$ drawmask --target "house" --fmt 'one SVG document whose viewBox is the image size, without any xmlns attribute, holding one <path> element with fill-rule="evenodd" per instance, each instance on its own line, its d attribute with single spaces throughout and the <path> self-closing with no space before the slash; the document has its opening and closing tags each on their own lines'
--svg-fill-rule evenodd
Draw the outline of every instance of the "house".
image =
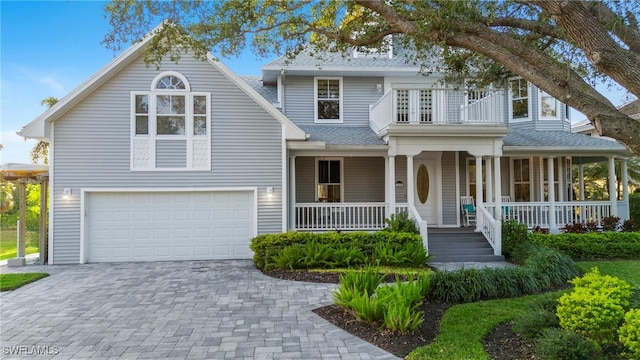
<svg viewBox="0 0 640 360">
<path fill-rule="evenodd" d="M 287 231 L 374 230 L 382 228 L 388 215 L 406 210 L 418 223 L 426 246 L 429 228 L 456 228 L 462 226 L 460 197 L 473 196 L 477 210 L 476 228 L 492 244 L 495 254 L 501 254 L 500 218 L 514 218 L 529 225 L 555 229 L 570 221 L 600 220 L 607 215 L 628 216 L 628 197 L 597 202 L 577 201 L 571 190 L 571 166 L 603 158 L 624 164 L 629 153 L 617 143 L 571 133 L 566 106 L 520 78 L 512 80 L 509 89 L 461 89 L 441 84 L 439 76 L 418 76 L 419 68 L 407 65 L 401 53 L 354 53 L 347 56 L 327 54 L 321 62 L 304 52 L 291 62 L 281 58 L 262 66 L 262 78 L 241 78 L 212 57 L 203 62 L 185 55 L 178 63 L 163 61 L 158 68 L 145 66 L 142 53 L 149 39 L 134 45 L 21 130 L 21 136 L 50 142 L 50 185 L 49 258 L 51 264 L 98 262 L 251 258 L 249 243 L 254 235 Z"/>
</svg>

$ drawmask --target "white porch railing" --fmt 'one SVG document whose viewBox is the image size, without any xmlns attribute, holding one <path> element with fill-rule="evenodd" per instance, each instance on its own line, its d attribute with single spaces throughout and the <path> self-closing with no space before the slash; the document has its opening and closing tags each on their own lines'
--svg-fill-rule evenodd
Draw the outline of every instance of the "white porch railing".
<svg viewBox="0 0 640 360">
<path fill-rule="evenodd" d="M 369 118 L 370 126 L 378 135 L 391 124 L 459 124 L 463 123 L 476 124 L 500 124 L 504 122 L 505 101 L 504 90 L 483 90 L 467 92 L 463 90 L 449 89 L 398 89 L 394 88 L 382 96 L 377 102 L 370 106 Z"/>
<path fill-rule="evenodd" d="M 557 202 L 554 204 L 555 214 L 555 226 L 560 229 L 565 225 L 571 223 L 580 223 L 595 222 L 598 226 L 602 226 L 602 219 L 612 215 L 611 202 L 607 201 L 577 201 L 573 202 Z M 502 204 L 502 215 L 504 220 L 515 220 L 523 224 L 526 224 L 528 228 L 533 228 L 538 226 L 544 228 L 550 228 L 551 222 L 550 215 L 550 204 L 547 202 L 508 202 Z M 495 205 L 487 203 L 483 205 L 488 211 L 493 212 Z M 625 206 L 623 204 L 617 203 L 618 209 Z M 619 211 L 618 216 L 622 217 Z"/>
<path fill-rule="evenodd" d="M 387 207 L 386 203 L 297 203 L 295 206 L 295 229 L 306 231 L 349 230 L 379 230 L 385 227 L 384 221 L 387 211 Z"/>
<path fill-rule="evenodd" d="M 621 221 L 624 221 L 629 219 L 630 218 L 630 214 L 629 203 L 626 201 L 618 201 L 617 204 L 617 216 L 620 217 Z"/>
<path fill-rule="evenodd" d="M 422 239 L 424 248 L 428 250 L 429 249 L 428 244 L 428 233 L 427 222 L 421 218 L 417 209 L 413 206 L 408 206 L 409 213 L 409 217 L 415 221 Z"/>
<path fill-rule="evenodd" d="M 502 243 L 502 238 L 501 240 L 502 233 L 501 226 L 502 224 L 500 220 L 494 219 L 488 209 L 483 206 L 478 206 L 476 214 L 477 218 L 476 221 L 480 224 L 482 233 L 486 239 L 492 247 L 495 255 L 502 255 L 502 249 L 501 251 Z"/>
</svg>

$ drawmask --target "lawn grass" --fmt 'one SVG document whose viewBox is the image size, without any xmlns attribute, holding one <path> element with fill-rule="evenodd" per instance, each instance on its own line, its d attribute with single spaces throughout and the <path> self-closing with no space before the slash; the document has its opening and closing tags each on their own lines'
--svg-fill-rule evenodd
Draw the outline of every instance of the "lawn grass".
<svg viewBox="0 0 640 360">
<path fill-rule="evenodd" d="M 490 359 L 483 347 L 482 340 L 493 328 L 502 323 L 513 319 L 531 308 L 537 298 L 545 295 L 531 295 L 519 298 L 484 301 L 457 305 L 448 309 L 441 320 L 439 334 L 433 343 L 415 350 L 407 358 L 411 360 L 434 359 L 452 360 L 459 359 Z"/>
<path fill-rule="evenodd" d="M 17 255 L 17 229 L 0 229 L 0 260 L 15 258 Z M 26 244 L 25 249 L 25 254 L 37 253 L 39 250 L 39 233 L 34 231 L 27 231 L 25 235 Z"/>
<path fill-rule="evenodd" d="M 0 274 L 0 291 L 5 291 L 14 290 L 20 287 L 45 277 L 50 274 L 44 273 L 13 273 L 11 274 Z"/>
<path fill-rule="evenodd" d="M 640 260 L 617 260 L 615 261 L 587 261 L 577 262 L 580 269 L 587 272 L 594 267 L 598 267 L 601 274 L 615 276 L 627 282 L 636 288 L 640 288 Z"/>
<path fill-rule="evenodd" d="M 488 354 L 483 350 L 482 340 L 493 328 L 501 323 L 511 320 L 528 311 L 537 298 L 546 295 L 542 294 L 510 299 L 495 300 L 456 305 L 447 310 L 442 319 L 438 336 L 432 344 L 416 349 L 407 358 L 411 360 L 428 359 L 447 359 L 489 359 Z M 578 262 L 579 267 L 585 271 L 589 271 L 593 266 L 598 266 L 601 273 L 618 277 L 637 287 L 640 287 L 640 260 L 619 260 L 617 261 L 598 261 Z M 557 292 L 558 296 L 562 292 Z"/>
</svg>

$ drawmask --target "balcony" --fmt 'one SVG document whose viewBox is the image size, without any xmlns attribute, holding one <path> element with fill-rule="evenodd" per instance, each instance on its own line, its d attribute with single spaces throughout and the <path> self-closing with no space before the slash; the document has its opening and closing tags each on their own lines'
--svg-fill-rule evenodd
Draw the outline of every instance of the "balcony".
<svg viewBox="0 0 640 360">
<path fill-rule="evenodd" d="M 394 89 L 385 94 L 374 104 L 370 106 L 369 118 L 370 126 L 378 135 L 382 135 L 391 125 L 416 124 L 426 125 L 451 124 L 484 124 L 497 125 L 505 123 L 506 96 L 504 90 L 478 90 L 470 91 L 450 89 Z"/>
</svg>

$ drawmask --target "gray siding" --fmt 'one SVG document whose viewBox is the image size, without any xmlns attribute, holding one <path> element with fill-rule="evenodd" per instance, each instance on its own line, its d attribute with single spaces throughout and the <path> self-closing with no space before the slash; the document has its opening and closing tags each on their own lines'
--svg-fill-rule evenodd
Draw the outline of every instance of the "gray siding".
<svg viewBox="0 0 640 360">
<path fill-rule="evenodd" d="M 368 126 L 369 122 L 369 105 L 374 103 L 380 98 L 382 94 L 377 92 L 376 85 L 384 83 L 384 78 L 360 77 L 344 77 L 343 82 L 343 124 L 354 126 Z M 315 115 L 314 110 L 314 103 L 315 99 L 314 88 L 314 77 L 294 77 L 290 76 L 285 78 L 285 105 L 284 113 L 293 121 L 297 124 L 304 125 L 314 124 Z"/>
<path fill-rule="evenodd" d="M 311 203 L 316 201 L 315 194 L 315 157 L 296 157 L 296 167 L 295 165 L 296 173 L 295 175 L 296 179 L 296 202 L 301 203 Z"/>
<path fill-rule="evenodd" d="M 384 192 L 385 179 L 384 168 L 385 170 L 384 158 L 378 157 L 353 157 L 349 158 L 344 158 L 344 202 L 385 202 L 385 190 Z"/>
<path fill-rule="evenodd" d="M 503 196 L 511 196 L 510 191 L 510 159 L 506 157 L 502 157 L 500 162 L 501 164 L 501 192 Z"/>
<path fill-rule="evenodd" d="M 402 187 L 395 187 L 396 191 L 396 203 L 408 203 L 407 194 L 407 160 L 406 156 L 395 156 L 395 169 L 396 181 L 400 181 L 405 185 Z"/>
<path fill-rule="evenodd" d="M 138 58 L 83 100 L 73 109 L 54 122 L 54 178 L 53 250 L 55 263 L 77 263 L 79 259 L 80 221 L 80 188 L 191 187 L 258 187 L 258 233 L 280 232 L 282 228 L 282 126 L 229 80 L 210 65 L 185 56 L 178 65 L 171 61 L 163 62 L 159 71 L 154 66 L 146 67 L 142 58 Z M 179 71 L 189 80 L 193 92 L 211 92 L 212 135 L 212 171 L 192 171 L 130 172 L 130 91 L 148 91 L 152 81 L 159 72 L 167 70 Z M 72 199 L 63 201 L 61 197 L 64 188 L 72 188 Z M 267 186 L 275 187 L 273 197 L 268 199 L 264 191 Z"/>
<path fill-rule="evenodd" d="M 156 143 L 156 167 L 161 168 L 186 168 L 187 150 L 187 145 L 186 140 L 158 140 Z"/>
<path fill-rule="evenodd" d="M 456 198 L 456 183 L 455 152 L 444 152 L 442 158 L 442 213 L 443 225 L 455 225 L 457 222 L 457 217 L 456 204 L 458 200 Z"/>
</svg>

